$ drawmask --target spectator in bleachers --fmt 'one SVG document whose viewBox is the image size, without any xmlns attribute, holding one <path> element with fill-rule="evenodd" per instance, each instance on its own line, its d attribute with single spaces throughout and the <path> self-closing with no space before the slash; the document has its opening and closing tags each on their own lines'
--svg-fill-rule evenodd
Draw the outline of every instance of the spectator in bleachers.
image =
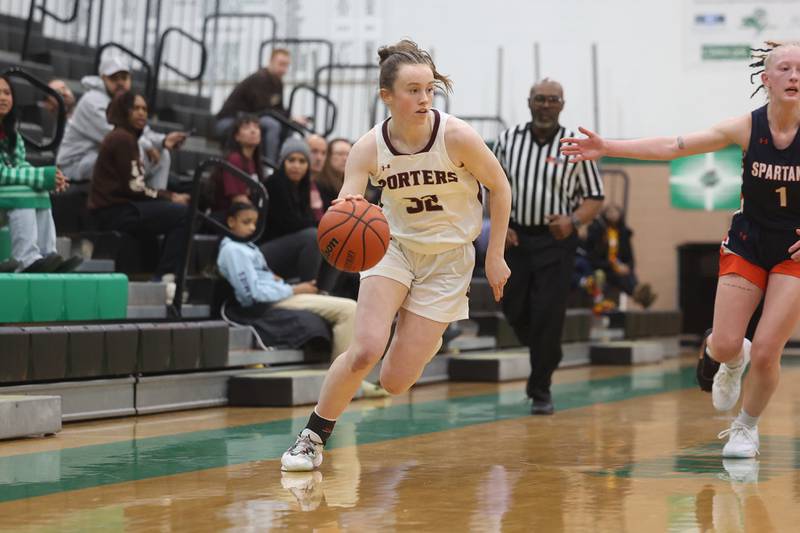
<svg viewBox="0 0 800 533">
<path fill-rule="evenodd" d="M 310 204 L 310 151 L 306 142 L 298 137 L 289 137 L 280 150 L 280 163 L 275 173 L 267 179 L 266 186 L 269 197 L 265 235 L 266 241 L 261 247 L 267 261 L 278 274 L 287 279 L 297 278 L 303 281 L 316 280 L 322 260 L 317 244 L 315 223 Z"/>
<path fill-rule="evenodd" d="M 268 65 L 247 77 L 236 85 L 218 113 L 215 129 L 216 136 L 221 139 L 225 138 L 233 126 L 238 115 L 244 113 L 260 115 L 259 120 L 262 132 L 262 154 L 273 164 L 277 161 L 281 144 L 282 126 L 281 121 L 264 113 L 272 111 L 289 119 L 288 113 L 283 104 L 283 78 L 288 71 L 291 61 L 289 50 L 276 47 L 272 52 Z M 296 122 L 305 123 L 305 120 L 298 117 L 291 117 Z"/>
<path fill-rule="evenodd" d="M 261 140 L 261 131 L 259 125 L 258 117 L 254 115 L 241 115 L 236 121 L 228 137 L 225 145 L 226 153 L 225 160 L 229 163 L 252 177 L 254 181 L 264 182 L 263 167 L 259 164 L 256 152 Z M 223 170 L 215 174 L 214 181 L 215 200 L 213 208 L 214 212 L 221 213 L 226 212 L 232 203 L 253 203 L 248 195 L 249 191 L 248 187 L 229 172 Z"/>
<path fill-rule="evenodd" d="M 310 134 L 306 139 L 310 149 L 310 199 L 311 207 L 315 222 L 318 224 L 326 210 L 317 183 L 318 178 L 323 168 L 327 155 L 328 144 L 323 136 L 316 134 Z"/>
<path fill-rule="evenodd" d="M 72 118 L 76 105 L 76 100 L 74 94 L 68 85 L 62 79 L 54 78 L 48 82 L 48 86 L 60 94 L 64 103 L 66 114 L 68 120 Z M 42 102 L 42 106 L 53 120 L 57 120 L 58 104 L 55 98 L 51 96 L 47 96 Z"/>
<path fill-rule="evenodd" d="M 150 187 L 146 181 L 138 141 L 147 127 L 148 113 L 147 103 L 142 95 L 130 91 L 117 94 L 108 107 L 108 120 L 115 127 L 102 141 L 92 177 L 88 206 L 102 230 L 114 230 L 142 236 L 165 235 L 162 250 L 154 279 L 159 280 L 166 274 L 175 273 L 185 244 L 188 195 Z"/>
<path fill-rule="evenodd" d="M 26 159 L 26 153 L 22 137 L 17 130 L 17 115 L 12 84 L 8 76 L 0 76 L 0 209 L 7 219 L 10 231 L 12 260 L 3 262 L 0 269 L 6 272 L 16 270 L 27 272 L 67 272 L 73 270 L 81 263 L 81 259 L 76 257 L 65 260 L 56 254 L 56 234 L 51 209 L 49 191 L 61 192 L 67 188 L 66 178 L 56 166 L 33 167 Z"/>
<path fill-rule="evenodd" d="M 343 353 L 352 340 L 355 321 L 356 304 L 353 300 L 319 294 L 315 281 L 309 281 L 290 284 L 271 271 L 263 255 L 256 246 L 250 243 L 238 242 L 226 237 L 221 242 L 217 263 L 220 272 L 232 287 L 238 304 L 243 308 L 257 308 L 267 312 L 270 307 L 256 307 L 260 304 L 269 304 L 272 308 L 307 311 L 319 316 L 330 324 L 333 333 L 331 357 Z M 254 233 L 259 213 L 251 204 L 234 203 L 228 211 L 227 225 L 237 237 L 248 238 Z M 381 387 L 364 381 L 361 388 L 368 396 L 384 396 L 388 395 Z M 305 332 L 299 331 L 300 336 Z"/>
<path fill-rule="evenodd" d="M 322 199 L 323 207 L 323 211 L 327 210 L 330 206 L 332 201 L 337 198 L 344 181 L 344 175 L 345 165 L 351 149 L 352 145 L 348 140 L 341 138 L 337 138 L 330 141 L 328 145 L 328 154 L 322 169 L 316 181 Z"/>
<path fill-rule="evenodd" d="M 617 287 L 625 293 L 633 297 L 634 301 L 647 308 L 652 304 L 656 297 L 649 284 L 639 282 L 634 270 L 635 264 L 631 240 L 632 232 L 625 222 L 623 211 L 618 205 L 610 204 L 604 208 L 600 216 L 593 221 L 588 230 L 586 246 L 593 269 L 600 270 L 605 273 L 606 283 Z"/>
<path fill-rule="evenodd" d="M 114 56 L 102 61 L 99 68 L 99 76 L 86 76 L 80 81 L 87 91 L 77 103 L 72 119 L 69 123 L 57 156 L 57 162 L 71 183 L 84 183 L 91 179 L 101 143 L 114 126 L 107 121 L 106 111 L 112 98 L 116 95 L 131 90 L 132 82 L 130 67 L 121 59 Z M 147 184 L 151 189 L 166 189 L 168 180 L 171 161 L 170 150 L 179 148 L 188 136 L 183 132 L 174 132 L 167 134 L 158 133 L 147 127 L 139 137 L 138 143 Z"/>
</svg>

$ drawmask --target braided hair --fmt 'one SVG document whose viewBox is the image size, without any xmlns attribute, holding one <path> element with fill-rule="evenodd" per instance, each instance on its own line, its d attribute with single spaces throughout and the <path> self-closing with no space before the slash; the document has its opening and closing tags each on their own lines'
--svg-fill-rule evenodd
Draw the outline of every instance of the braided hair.
<svg viewBox="0 0 800 533">
<path fill-rule="evenodd" d="M 773 52 L 782 46 L 796 46 L 800 47 L 800 43 L 796 42 L 790 42 L 764 41 L 764 48 L 751 48 L 751 57 L 754 61 L 749 64 L 749 68 L 758 69 L 750 74 L 750 83 L 754 84 L 754 78 L 765 72 L 771 61 Z M 755 96 L 761 90 L 765 88 L 762 82 L 749 97 Z"/>
</svg>

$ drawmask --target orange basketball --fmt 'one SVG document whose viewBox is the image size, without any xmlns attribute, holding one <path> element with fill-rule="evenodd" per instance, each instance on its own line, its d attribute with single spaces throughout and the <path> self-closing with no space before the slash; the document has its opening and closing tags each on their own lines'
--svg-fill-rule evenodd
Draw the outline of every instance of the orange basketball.
<svg viewBox="0 0 800 533">
<path fill-rule="evenodd" d="M 346 200 L 329 208 L 320 221 L 318 229 L 318 246 L 325 260 L 338 269 L 349 272 L 359 272 L 370 268 L 377 264 L 384 255 L 388 247 L 390 236 L 388 222 L 379 208 L 365 200 Z"/>
</svg>

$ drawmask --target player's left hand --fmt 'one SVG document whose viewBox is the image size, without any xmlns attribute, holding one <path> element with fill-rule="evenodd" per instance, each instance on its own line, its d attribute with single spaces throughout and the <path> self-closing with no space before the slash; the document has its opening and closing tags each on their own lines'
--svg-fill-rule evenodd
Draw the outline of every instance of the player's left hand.
<svg viewBox="0 0 800 533">
<path fill-rule="evenodd" d="M 800 262 L 800 239 L 787 250 L 790 255 L 790 259 L 797 262 Z M 800 229 L 796 229 L 796 234 L 800 237 Z"/>
<path fill-rule="evenodd" d="M 501 255 L 491 255 L 487 254 L 485 265 L 485 270 L 487 279 L 493 291 L 494 297 L 497 302 L 501 300 L 503 296 L 504 287 L 510 275 L 510 270 L 503 256 Z"/>
<path fill-rule="evenodd" d="M 562 240 L 568 237 L 573 231 L 573 225 L 569 216 L 563 215 L 550 215 L 547 217 L 550 233 L 558 240 Z"/>
</svg>

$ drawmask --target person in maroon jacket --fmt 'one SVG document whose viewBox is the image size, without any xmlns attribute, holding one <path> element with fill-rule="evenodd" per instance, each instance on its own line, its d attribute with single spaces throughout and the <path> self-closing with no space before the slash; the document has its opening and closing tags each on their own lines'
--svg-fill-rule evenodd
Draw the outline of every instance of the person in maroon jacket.
<svg viewBox="0 0 800 533">
<path fill-rule="evenodd" d="M 175 273 L 185 242 L 186 219 L 188 212 L 189 195 L 154 189 L 147 186 L 137 140 L 148 122 L 148 107 L 143 95 L 128 91 L 115 96 L 107 110 L 108 121 L 115 127 L 103 140 L 94 169 L 88 202 L 88 206 L 95 218 L 100 229 L 120 231 L 140 235 L 165 235 L 161 254 L 155 274 L 155 279 L 160 279 L 164 274 Z"/>
<path fill-rule="evenodd" d="M 240 115 L 226 141 L 226 150 L 225 161 L 249 175 L 255 181 L 264 182 L 265 177 L 256 152 L 261 140 L 261 132 L 257 115 Z M 214 174 L 214 199 L 213 212 L 222 213 L 227 211 L 233 203 L 253 203 L 249 195 L 250 191 L 246 184 L 224 169 Z"/>
</svg>

